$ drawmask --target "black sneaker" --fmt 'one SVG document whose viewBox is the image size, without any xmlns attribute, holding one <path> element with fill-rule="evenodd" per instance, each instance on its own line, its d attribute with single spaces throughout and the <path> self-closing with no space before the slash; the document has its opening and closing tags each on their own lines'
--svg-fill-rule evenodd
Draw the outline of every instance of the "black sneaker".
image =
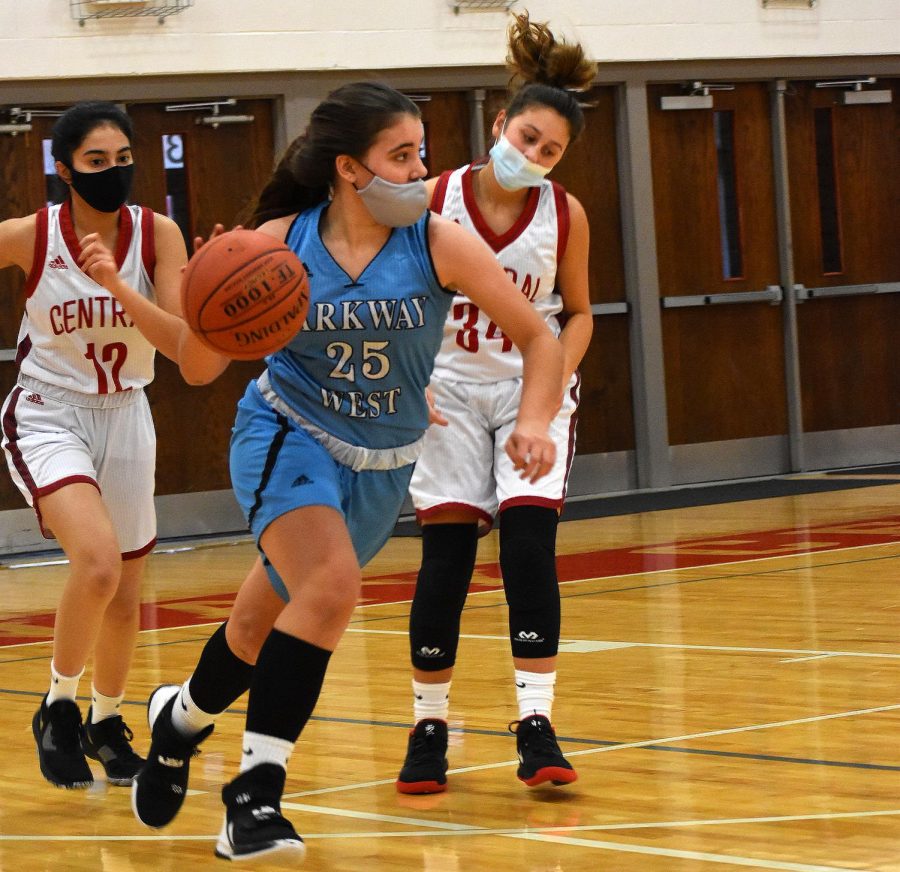
<svg viewBox="0 0 900 872">
<path fill-rule="evenodd" d="M 32 725 L 41 772 L 50 783 L 68 789 L 83 789 L 92 785 L 93 778 L 82 747 L 83 727 L 81 713 L 76 702 L 69 700 L 58 700 L 48 707 L 45 696 L 33 718 Z"/>
<path fill-rule="evenodd" d="M 264 857 L 266 864 L 292 868 L 302 861 L 306 851 L 305 844 L 292 825 L 281 813 L 280 804 L 285 782 L 285 770 L 275 764 L 268 763 L 258 765 L 244 772 L 222 789 L 222 798 L 226 808 L 225 820 L 215 850 L 216 857 L 236 861 L 248 861 Z"/>
<path fill-rule="evenodd" d="M 117 716 L 106 718 L 95 724 L 91 722 L 91 709 L 89 709 L 84 728 L 83 748 L 86 755 L 91 758 L 100 761 L 104 768 L 108 783 L 117 786 L 130 786 L 134 777 L 146 761 L 135 753 L 130 744 L 133 739 L 133 734 L 121 716 Z"/>
<path fill-rule="evenodd" d="M 577 774 L 569 762 L 564 758 L 549 720 L 544 715 L 532 715 L 524 720 L 512 722 L 508 729 L 516 735 L 518 756 L 520 763 L 517 772 L 518 778 L 531 788 L 549 781 L 556 785 L 568 784 L 577 780 Z"/>
<path fill-rule="evenodd" d="M 148 700 L 148 720 L 151 730 L 151 743 L 146 763 L 132 781 L 132 809 L 137 819 L 149 827 L 158 828 L 165 826 L 175 818 L 184 800 L 188 783 L 190 758 L 198 753 L 197 746 L 214 730 L 211 724 L 193 737 L 185 738 L 172 725 L 172 709 L 180 691 L 181 685 L 162 685 L 155 690 Z"/>
<path fill-rule="evenodd" d="M 447 788 L 447 768 L 448 727 L 445 721 L 437 719 L 423 719 L 410 731 L 406 757 L 396 782 L 397 791 L 404 794 L 428 794 L 444 792 Z"/>
</svg>

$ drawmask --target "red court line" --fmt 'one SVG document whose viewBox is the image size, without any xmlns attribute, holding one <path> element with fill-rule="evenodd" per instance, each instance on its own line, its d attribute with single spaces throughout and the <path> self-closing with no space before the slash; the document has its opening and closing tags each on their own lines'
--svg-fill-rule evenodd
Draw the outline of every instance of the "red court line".
<svg viewBox="0 0 900 872">
<path fill-rule="evenodd" d="M 557 557 L 559 581 L 634 575 L 649 572 L 716 565 L 769 557 L 810 554 L 824 551 L 900 542 L 900 515 L 863 520 L 677 540 L 632 547 L 597 549 Z M 141 628 L 145 630 L 205 624 L 225 621 L 234 598 L 233 592 L 142 603 Z M 361 605 L 409 601 L 412 597 L 417 573 L 410 571 L 383 575 L 364 574 Z M 54 618 L 53 612 L 19 616 L 0 620 L 0 646 L 50 640 Z M 499 564 L 493 561 L 478 564 L 471 589 L 475 591 L 497 590 L 502 587 Z"/>
</svg>

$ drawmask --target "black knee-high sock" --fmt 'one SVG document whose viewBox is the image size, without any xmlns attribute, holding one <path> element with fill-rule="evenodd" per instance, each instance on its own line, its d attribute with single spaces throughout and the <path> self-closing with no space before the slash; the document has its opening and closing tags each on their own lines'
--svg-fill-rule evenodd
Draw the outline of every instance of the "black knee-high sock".
<svg viewBox="0 0 900 872">
<path fill-rule="evenodd" d="M 250 686 L 254 667 L 236 656 L 227 644 L 226 635 L 226 622 L 219 627 L 206 643 L 194 672 L 189 681 L 189 689 L 192 701 L 203 711 L 212 714 L 218 714 L 224 711 L 240 697 Z"/>
<path fill-rule="evenodd" d="M 261 649 L 251 682 L 246 727 L 248 731 L 295 742 L 312 714 L 323 684 L 331 652 L 273 628 Z"/>
</svg>

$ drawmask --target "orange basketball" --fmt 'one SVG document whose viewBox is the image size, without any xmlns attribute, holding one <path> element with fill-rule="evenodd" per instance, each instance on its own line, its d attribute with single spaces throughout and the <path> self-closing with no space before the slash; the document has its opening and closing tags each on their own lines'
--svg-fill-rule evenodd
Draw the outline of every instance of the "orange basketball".
<svg viewBox="0 0 900 872">
<path fill-rule="evenodd" d="M 224 233 L 210 240 L 191 258 L 183 273 L 181 290 L 184 315 L 190 328 L 208 348 L 234 359 L 243 360 L 259 359 L 284 347 L 302 326 L 309 308 L 309 292 L 306 272 L 302 263 L 286 245 L 272 237 L 257 231 L 240 229 Z"/>
</svg>

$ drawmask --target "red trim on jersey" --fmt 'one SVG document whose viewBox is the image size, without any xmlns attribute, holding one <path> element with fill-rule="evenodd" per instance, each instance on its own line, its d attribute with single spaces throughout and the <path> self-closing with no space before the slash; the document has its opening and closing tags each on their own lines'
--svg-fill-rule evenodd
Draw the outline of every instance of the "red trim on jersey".
<svg viewBox="0 0 900 872">
<path fill-rule="evenodd" d="M 563 482 L 563 491 L 562 498 L 564 503 L 566 498 L 569 478 L 574 461 L 576 437 L 576 430 L 580 397 L 580 386 L 581 380 L 580 373 L 577 369 L 574 374 L 576 380 L 570 391 L 570 396 L 575 405 L 575 409 L 570 418 L 569 425 L 568 448 L 566 463 L 566 471 Z"/>
<path fill-rule="evenodd" d="M 540 187 L 529 188 L 527 198 L 523 210 L 511 227 L 499 235 L 494 232 L 483 217 L 477 205 L 473 183 L 472 164 L 463 173 L 461 180 L 461 186 L 465 207 L 477 231 L 493 250 L 497 253 L 518 238 L 531 222 L 537 209 L 540 195 Z"/>
<path fill-rule="evenodd" d="M 30 335 L 26 334 L 19 343 L 17 347 L 17 351 L 15 359 L 15 366 L 20 367 L 22 362 L 27 356 L 29 354 L 32 347 L 32 342 L 30 338 Z"/>
<path fill-rule="evenodd" d="M 493 517 L 482 509 L 472 505 L 460 502 L 445 502 L 426 509 L 416 509 L 416 516 L 417 522 L 421 525 L 422 520 L 428 518 L 432 517 L 443 512 L 462 509 L 475 513 L 478 517 L 478 536 L 484 536 L 491 530 L 493 523 Z"/>
<path fill-rule="evenodd" d="M 134 233 L 134 224 L 130 210 L 124 205 L 120 207 L 118 221 L 118 235 L 117 248 L 115 254 L 115 259 L 117 267 L 120 271 L 124 264 Z"/>
<path fill-rule="evenodd" d="M 556 509 L 554 510 L 561 511 L 563 504 L 563 499 L 551 499 L 534 495 L 530 496 L 524 496 L 514 497 L 504 501 L 500 504 L 498 512 L 501 513 L 510 507 L 528 505 Z"/>
<path fill-rule="evenodd" d="M 34 497 L 37 487 L 31 474 L 18 447 L 18 435 L 16 414 L 16 407 L 19 399 L 25 389 L 21 387 L 15 386 L 12 392 L 2 422 L 3 433 L 7 442 L 6 449 L 9 453 L 13 465 L 27 487 L 30 494 Z"/>
<path fill-rule="evenodd" d="M 430 206 L 431 211 L 440 214 L 443 208 L 445 197 L 452 171 L 444 171 L 439 177 L 432 194 Z"/>
<path fill-rule="evenodd" d="M 89 476 L 79 475 L 73 475 L 55 481 L 50 484 L 40 488 L 33 492 L 35 497 L 39 498 L 47 496 L 66 486 L 77 483 L 86 483 L 95 487 L 99 492 L 100 488 L 96 481 Z"/>
<path fill-rule="evenodd" d="M 141 207 L 141 216 L 142 248 L 141 255 L 144 266 L 151 283 L 154 282 L 156 259 L 154 228 L 154 214 L 152 210 L 147 207 Z"/>
<path fill-rule="evenodd" d="M 158 538 L 155 537 L 143 547 L 136 550 L 121 553 L 121 559 L 124 561 L 140 558 L 150 552 L 154 548 Z"/>
<path fill-rule="evenodd" d="M 36 213 L 35 241 L 32 265 L 24 286 L 23 292 L 26 299 L 33 294 L 44 272 L 48 242 L 48 210 L 45 206 Z"/>
<path fill-rule="evenodd" d="M 115 254 L 117 269 L 121 270 L 133 236 L 134 230 L 130 210 L 124 205 L 119 208 L 118 219 L 118 237 Z M 75 263 L 79 264 L 82 251 L 81 246 L 76 234 L 71 213 L 71 201 L 67 199 L 62 205 L 59 212 L 59 221 L 63 239 Z"/>
<path fill-rule="evenodd" d="M 570 216 L 566 191 L 559 183 L 551 180 L 556 207 L 557 217 L 557 266 L 561 263 L 567 247 L 570 227 Z"/>
</svg>

